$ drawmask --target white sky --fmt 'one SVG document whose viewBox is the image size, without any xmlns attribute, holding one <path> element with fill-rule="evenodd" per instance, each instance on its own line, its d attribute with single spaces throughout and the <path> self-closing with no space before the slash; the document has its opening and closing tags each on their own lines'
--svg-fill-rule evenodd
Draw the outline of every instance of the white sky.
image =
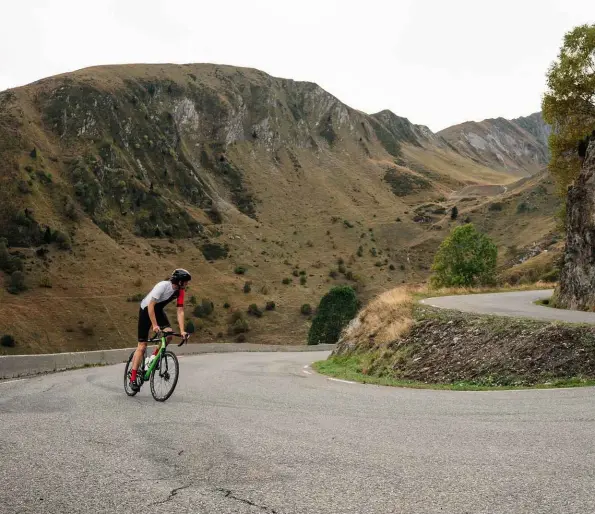
<svg viewBox="0 0 595 514">
<path fill-rule="evenodd" d="M 351 107 L 370 113 L 387 108 L 415 123 L 425 124 L 435 131 L 460 122 L 501 116 L 511 118 L 539 111 L 546 70 L 557 55 L 564 33 L 577 25 L 595 22 L 595 0 L 342 0 L 209 0 L 104 0 L 98 3 L 81 0 L 0 0 L 0 90 L 25 84 L 50 75 L 94 65 L 141 62 L 212 62 L 257 68 L 276 76 L 316 82 Z"/>
</svg>

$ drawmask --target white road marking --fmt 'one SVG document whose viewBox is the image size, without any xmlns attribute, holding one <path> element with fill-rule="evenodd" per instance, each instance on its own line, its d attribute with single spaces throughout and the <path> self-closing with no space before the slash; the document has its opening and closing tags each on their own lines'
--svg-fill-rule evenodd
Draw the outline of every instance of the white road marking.
<svg viewBox="0 0 595 514">
<path fill-rule="evenodd" d="M 0 385 L 10 383 L 18 382 L 26 380 L 27 379 L 15 379 L 11 380 L 8 380 L 0 381 Z"/>
<path fill-rule="evenodd" d="M 327 378 L 327 380 L 344 383 L 351 384 L 356 384 L 356 382 L 339 379 L 333 378 Z"/>
</svg>

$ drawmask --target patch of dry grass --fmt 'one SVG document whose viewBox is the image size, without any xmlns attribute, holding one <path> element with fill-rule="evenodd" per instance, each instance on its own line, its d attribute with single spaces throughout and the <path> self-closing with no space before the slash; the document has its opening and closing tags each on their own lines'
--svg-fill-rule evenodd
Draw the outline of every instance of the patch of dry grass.
<svg viewBox="0 0 595 514">
<path fill-rule="evenodd" d="M 544 252 L 534 257 L 528 259 L 524 262 L 513 266 L 500 273 L 499 282 L 509 284 L 522 284 L 533 283 L 541 281 L 545 278 L 556 279 L 559 272 L 556 269 L 556 262 L 563 251 L 562 244 L 557 248 L 552 251 Z"/>
<path fill-rule="evenodd" d="M 350 347 L 369 347 L 383 345 L 394 341 L 407 333 L 413 323 L 412 316 L 412 311 L 414 300 L 407 287 L 400 287 L 385 292 L 379 295 L 370 302 L 345 329 L 339 344 L 346 344 Z"/>
<path fill-rule="evenodd" d="M 508 292 L 533 290 L 552 289 L 556 287 L 556 282 L 548 282 L 538 281 L 534 283 L 512 285 L 508 284 L 492 287 L 457 287 L 436 289 L 432 289 L 428 287 L 420 287 L 416 293 L 420 298 L 443 296 L 481 294 L 489 293 Z"/>
</svg>

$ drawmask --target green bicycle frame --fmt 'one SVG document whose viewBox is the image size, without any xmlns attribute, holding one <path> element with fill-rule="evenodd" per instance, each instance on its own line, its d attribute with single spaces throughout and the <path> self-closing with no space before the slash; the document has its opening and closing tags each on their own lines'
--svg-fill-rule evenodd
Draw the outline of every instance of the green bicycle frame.
<svg viewBox="0 0 595 514">
<path fill-rule="evenodd" d="M 149 380 L 152 372 L 156 366 L 159 361 L 161 356 L 165 350 L 167 345 L 166 338 L 165 336 L 162 336 L 160 345 L 159 350 L 155 357 L 152 361 L 148 369 L 145 371 L 144 380 L 147 381 Z"/>
</svg>

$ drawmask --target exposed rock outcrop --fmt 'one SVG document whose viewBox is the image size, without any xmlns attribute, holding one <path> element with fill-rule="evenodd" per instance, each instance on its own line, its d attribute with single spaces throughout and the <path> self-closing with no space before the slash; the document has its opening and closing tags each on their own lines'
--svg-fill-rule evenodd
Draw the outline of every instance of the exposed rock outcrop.
<svg viewBox="0 0 595 514">
<path fill-rule="evenodd" d="M 589 144 L 584 162 L 578 178 L 568 191 L 567 204 L 566 235 L 566 245 L 564 262 L 556 295 L 556 304 L 561 307 L 573 309 L 590 310 L 595 308 L 595 139 Z"/>
</svg>

